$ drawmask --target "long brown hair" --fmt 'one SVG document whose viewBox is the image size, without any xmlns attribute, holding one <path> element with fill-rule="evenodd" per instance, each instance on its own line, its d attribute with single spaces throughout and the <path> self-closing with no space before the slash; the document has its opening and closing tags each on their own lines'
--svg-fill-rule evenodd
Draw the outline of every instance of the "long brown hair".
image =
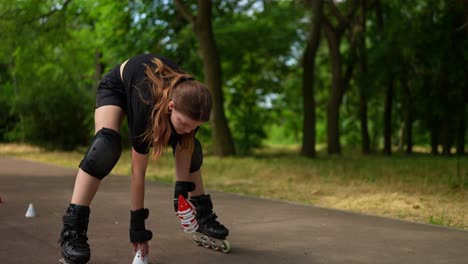
<svg viewBox="0 0 468 264">
<path fill-rule="evenodd" d="M 170 138 L 172 131 L 170 116 L 169 103 L 171 99 L 179 112 L 193 120 L 205 122 L 209 120 L 212 104 L 210 92 L 205 85 L 193 79 L 193 77 L 187 73 L 179 72 L 167 66 L 160 59 L 153 59 L 153 66 L 145 65 L 145 72 L 148 78 L 150 85 L 150 90 L 152 97 L 153 106 L 150 117 L 150 122 L 144 134 L 144 141 L 152 143 L 153 150 L 151 155 L 156 159 L 161 156 Z M 193 151 L 195 130 L 191 133 L 182 135 L 180 143 L 183 148 Z"/>
</svg>

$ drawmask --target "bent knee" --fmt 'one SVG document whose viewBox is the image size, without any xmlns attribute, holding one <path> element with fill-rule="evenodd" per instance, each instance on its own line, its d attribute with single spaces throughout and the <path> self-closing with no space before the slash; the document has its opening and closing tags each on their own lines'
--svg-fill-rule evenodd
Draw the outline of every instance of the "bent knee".
<svg viewBox="0 0 468 264">
<path fill-rule="evenodd" d="M 122 149 L 121 148 L 121 138 L 120 133 L 114 130 L 107 128 L 103 128 L 98 131 L 94 137 L 89 149 L 80 164 L 79 167 L 84 171 L 92 176 L 97 178 L 101 180 L 110 173 L 118 161 L 120 157 Z"/>
</svg>

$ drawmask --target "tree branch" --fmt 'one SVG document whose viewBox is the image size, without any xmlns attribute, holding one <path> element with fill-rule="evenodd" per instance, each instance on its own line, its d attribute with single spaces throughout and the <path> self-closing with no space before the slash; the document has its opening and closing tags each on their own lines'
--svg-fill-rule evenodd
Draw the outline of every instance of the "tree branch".
<svg viewBox="0 0 468 264">
<path fill-rule="evenodd" d="M 331 31 L 334 31 L 335 28 L 334 28 L 332 23 L 328 18 L 327 16 L 323 15 L 322 16 L 322 22 L 325 28 Z"/>
<path fill-rule="evenodd" d="M 176 7 L 185 19 L 192 24 L 194 24 L 196 20 L 196 18 L 182 1 L 183 0 L 174 0 Z"/>
<path fill-rule="evenodd" d="M 341 13 L 333 1 L 329 1 L 328 3 L 330 7 L 331 13 L 337 18 L 338 24 L 336 27 L 332 27 L 336 30 L 341 33 L 342 32 L 351 24 L 351 20 L 352 20 L 359 6 L 359 0 L 353 0 L 350 12 L 345 16 Z"/>
<path fill-rule="evenodd" d="M 329 3 L 331 12 L 337 19 L 338 21 L 338 25 L 340 25 L 344 23 L 346 23 L 346 19 L 341 13 L 337 7 L 332 0 L 327 3 Z"/>
<path fill-rule="evenodd" d="M 351 11 L 349 13 L 346 17 L 346 23 L 350 23 L 359 7 L 359 3 L 360 1 L 358 0 L 354 0 L 352 3 Z"/>
<path fill-rule="evenodd" d="M 65 1 L 60 9 L 56 8 L 51 9 L 50 11 L 46 13 L 32 19 L 25 21 L 25 24 L 29 24 L 39 20 L 47 18 L 51 16 L 60 11 L 65 10 L 68 5 L 69 5 L 72 0 L 65 0 Z"/>
</svg>

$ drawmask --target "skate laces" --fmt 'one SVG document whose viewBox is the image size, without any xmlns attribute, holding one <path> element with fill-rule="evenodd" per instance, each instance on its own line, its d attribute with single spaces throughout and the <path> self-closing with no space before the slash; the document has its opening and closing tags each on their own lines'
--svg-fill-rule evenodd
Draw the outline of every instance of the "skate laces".
<svg viewBox="0 0 468 264">
<path fill-rule="evenodd" d="M 192 233 L 196 231 L 198 228 L 198 223 L 196 219 L 196 214 L 194 208 L 194 206 L 189 202 L 181 195 L 179 195 L 178 200 L 178 210 L 176 213 L 177 217 L 180 219 L 182 228 L 183 228 L 184 232 L 188 233 Z"/>
</svg>

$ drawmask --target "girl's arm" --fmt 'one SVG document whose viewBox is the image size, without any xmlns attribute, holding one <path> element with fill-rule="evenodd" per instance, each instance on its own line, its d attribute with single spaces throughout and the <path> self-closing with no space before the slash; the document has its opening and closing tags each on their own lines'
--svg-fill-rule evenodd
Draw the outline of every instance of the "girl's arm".
<svg viewBox="0 0 468 264">
<path fill-rule="evenodd" d="M 131 209 L 136 210 L 144 208 L 145 181 L 145 177 L 148 161 L 148 154 L 141 154 L 137 152 L 132 148 L 132 161 L 131 168 L 132 172 L 131 179 Z"/>
<path fill-rule="evenodd" d="M 149 251 L 148 242 L 152 237 L 152 231 L 145 229 L 145 221 L 148 217 L 149 213 L 148 209 L 144 208 L 145 182 L 145 177 L 148 161 L 148 154 L 141 154 L 137 152 L 132 148 L 132 162 L 131 188 L 131 197 L 130 230 L 130 240 L 133 244 L 133 249 L 135 253 L 140 249 L 142 256 L 146 256 Z"/>
</svg>

